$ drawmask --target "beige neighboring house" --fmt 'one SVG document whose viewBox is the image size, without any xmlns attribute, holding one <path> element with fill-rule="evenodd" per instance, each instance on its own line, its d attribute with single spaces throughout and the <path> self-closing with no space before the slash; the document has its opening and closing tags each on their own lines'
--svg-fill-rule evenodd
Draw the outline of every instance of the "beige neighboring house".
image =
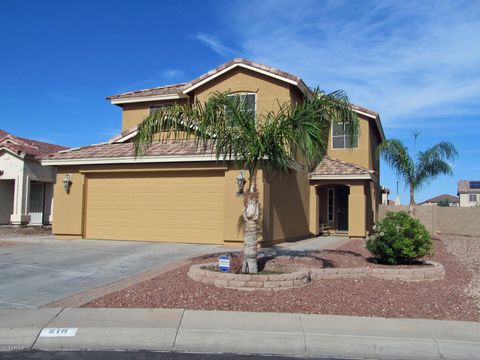
<svg viewBox="0 0 480 360">
<path fill-rule="evenodd" d="M 244 235 L 240 219 L 243 203 L 242 197 L 237 195 L 237 177 L 241 171 L 230 162 L 217 162 L 210 152 L 197 150 L 192 142 L 178 143 L 154 143 L 143 156 L 135 158 L 132 143 L 139 123 L 152 112 L 161 107 L 175 103 L 186 104 L 197 100 L 203 102 L 214 91 L 228 91 L 246 98 L 258 115 L 278 110 L 279 104 L 300 102 L 314 94 L 299 77 L 271 67 L 240 58 L 228 62 L 189 82 L 135 91 L 109 96 L 106 100 L 122 109 L 121 134 L 104 143 L 62 151 L 43 158 L 42 164 L 58 167 L 55 196 L 53 232 L 57 238 L 78 239 L 106 239 L 229 244 L 241 244 Z M 258 176 L 258 185 L 262 215 L 260 241 L 263 245 L 308 237 L 319 233 L 320 224 L 326 224 L 332 231 L 355 237 L 366 237 L 373 225 L 381 198 L 379 183 L 379 162 L 375 149 L 385 138 L 378 113 L 354 105 L 359 118 L 360 130 L 351 147 L 344 126 L 336 126 L 331 129 L 326 157 L 310 174 L 292 169 L 287 175 L 268 175 L 260 170 Z"/>
<path fill-rule="evenodd" d="M 458 183 L 458 193 L 460 200 L 460 207 L 473 207 L 480 206 L 480 180 L 459 180 Z"/>
<path fill-rule="evenodd" d="M 56 168 L 47 166 L 42 166 L 36 157 L 53 153 L 67 148 L 61 146 L 15 136 L 0 129 L 0 224 L 27 225 L 36 225 L 49 224 L 51 220 L 51 213 L 53 193 L 53 186 L 56 179 Z"/>
<path fill-rule="evenodd" d="M 418 204 L 420 206 L 431 206 L 438 205 L 439 202 L 443 201 L 448 201 L 449 206 L 452 207 L 458 207 L 459 205 L 459 197 L 447 194 L 443 194 L 426 200 L 425 201 Z"/>
</svg>

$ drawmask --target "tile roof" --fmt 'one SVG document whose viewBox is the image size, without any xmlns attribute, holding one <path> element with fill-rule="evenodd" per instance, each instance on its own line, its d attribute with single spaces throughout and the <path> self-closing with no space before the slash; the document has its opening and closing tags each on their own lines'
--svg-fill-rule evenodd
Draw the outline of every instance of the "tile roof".
<svg viewBox="0 0 480 360">
<path fill-rule="evenodd" d="M 455 196 L 447 194 L 443 194 L 426 200 L 418 205 L 421 205 L 427 203 L 437 203 L 443 200 L 448 200 L 449 203 L 459 203 L 459 198 Z"/>
<path fill-rule="evenodd" d="M 67 149 L 67 147 L 57 145 L 43 142 L 26 138 L 18 137 L 11 134 L 3 130 L 0 130 L 0 148 L 5 148 L 17 154 L 24 154 L 34 156 L 40 156 L 57 152 L 58 151 Z"/>
<path fill-rule="evenodd" d="M 178 95 L 183 94 L 183 90 L 185 87 L 186 83 L 178 83 L 180 84 L 175 84 L 145 89 L 128 92 L 109 96 L 107 98 L 108 100 L 123 99 L 151 96 L 160 95 Z"/>
<path fill-rule="evenodd" d="M 373 174 L 374 171 L 352 163 L 337 159 L 326 156 L 324 158 L 315 168 L 309 175 L 314 176 L 337 175 L 335 176 L 344 175 L 366 175 Z"/>
<path fill-rule="evenodd" d="M 480 182 L 480 180 L 459 180 L 457 184 L 458 192 L 459 194 L 466 193 L 480 193 L 480 189 L 474 188 L 473 190 L 470 186 L 470 182 L 474 181 L 475 182 Z"/>
<path fill-rule="evenodd" d="M 41 158 L 44 160 L 56 160 L 100 158 L 129 158 L 134 157 L 134 150 L 133 143 L 130 142 L 126 143 L 105 143 L 70 149 L 45 156 Z M 195 141 L 191 140 L 180 141 L 153 142 L 142 157 L 173 156 L 182 156 L 205 155 L 211 153 L 211 147 L 205 150 L 197 148 Z"/>
<path fill-rule="evenodd" d="M 301 78 L 291 74 L 269 66 L 261 64 L 242 58 L 235 58 L 225 63 L 187 83 L 182 83 L 158 87 L 140 90 L 118 94 L 106 97 L 109 100 L 126 99 L 130 98 L 151 96 L 160 95 L 179 95 L 183 94 L 183 91 L 210 77 L 235 64 L 241 64 L 250 66 L 270 73 L 276 75 L 298 82 L 303 82 Z"/>
<path fill-rule="evenodd" d="M 235 58 L 223 64 L 193 80 L 185 85 L 186 88 L 193 86 L 209 77 L 214 75 L 231 66 L 235 64 L 241 64 L 250 66 L 270 73 L 276 75 L 298 82 L 303 80 L 299 77 L 286 72 L 267 65 L 260 64 L 247 59 L 241 58 Z"/>
</svg>

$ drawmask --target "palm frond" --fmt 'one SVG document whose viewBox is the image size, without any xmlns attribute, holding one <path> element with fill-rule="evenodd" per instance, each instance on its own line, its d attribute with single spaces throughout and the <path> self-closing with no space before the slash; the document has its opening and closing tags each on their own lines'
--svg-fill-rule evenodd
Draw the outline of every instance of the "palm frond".
<svg viewBox="0 0 480 360">
<path fill-rule="evenodd" d="M 412 159 L 408 153 L 408 149 L 398 140 L 394 139 L 390 139 L 385 141 L 378 146 L 377 151 L 380 156 L 393 168 L 397 175 L 399 177 L 405 180 L 406 183 L 409 184 L 414 181 L 415 173 L 415 169 L 414 164 Z"/>
<path fill-rule="evenodd" d="M 144 154 L 149 145 L 155 140 L 166 141 L 194 141 L 197 147 L 213 152 L 218 160 L 234 160 L 239 167 L 246 169 L 253 173 L 261 161 L 265 169 L 285 171 L 294 162 L 306 168 L 312 168 L 322 159 L 326 152 L 330 127 L 335 122 L 346 122 L 351 124 L 352 134 L 358 133 L 358 121 L 343 91 L 326 94 L 317 91 L 314 97 L 293 105 L 289 103 L 279 104 L 279 111 L 260 115 L 256 118 L 245 102 L 238 97 L 231 96 L 228 91 L 213 93 L 205 103 L 195 102 L 190 105 L 176 105 L 160 109 L 146 118 L 139 126 L 134 142 L 136 155 Z"/>
<path fill-rule="evenodd" d="M 447 163 L 448 159 L 452 161 L 459 155 L 454 145 L 448 142 L 440 142 L 423 152 L 419 152 L 418 155 L 415 172 L 415 188 L 419 188 L 429 179 L 433 179 L 441 175 L 448 175 L 452 174 L 452 167 Z"/>
</svg>

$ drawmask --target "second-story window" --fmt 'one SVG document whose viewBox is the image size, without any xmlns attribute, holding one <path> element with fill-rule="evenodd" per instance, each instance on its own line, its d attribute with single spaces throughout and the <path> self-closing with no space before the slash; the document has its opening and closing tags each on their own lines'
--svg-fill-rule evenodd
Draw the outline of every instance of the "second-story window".
<svg viewBox="0 0 480 360">
<path fill-rule="evenodd" d="M 170 104 L 162 104 L 160 105 L 151 105 L 149 108 L 149 113 L 150 115 L 157 111 L 173 106 Z"/>
<path fill-rule="evenodd" d="M 237 97 L 239 101 L 247 103 L 246 104 L 246 108 L 247 106 L 248 111 L 253 113 L 253 117 L 256 118 L 256 93 L 235 93 L 227 96 L 232 97 Z"/>
<path fill-rule="evenodd" d="M 338 123 L 332 125 L 332 149 L 358 148 L 358 134 L 354 135 L 352 139 L 350 137 L 350 123 Z"/>
</svg>

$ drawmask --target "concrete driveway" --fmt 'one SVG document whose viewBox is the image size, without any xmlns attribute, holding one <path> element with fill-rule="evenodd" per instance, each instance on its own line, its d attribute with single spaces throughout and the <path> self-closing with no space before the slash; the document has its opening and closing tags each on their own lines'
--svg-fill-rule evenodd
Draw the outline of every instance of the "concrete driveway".
<svg viewBox="0 0 480 360">
<path fill-rule="evenodd" d="M 207 245 L 119 241 L 85 240 L 56 240 L 49 236 L 41 236 L 10 239 L 17 245 L 10 247 L 0 247 L 0 308 L 34 308 L 53 302 L 86 290 L 113 282 L 148 270 L 153 267 L 164 265 L 202 252 L 218 250 L 222 247 L 215 245 Z"/>
</svg>

